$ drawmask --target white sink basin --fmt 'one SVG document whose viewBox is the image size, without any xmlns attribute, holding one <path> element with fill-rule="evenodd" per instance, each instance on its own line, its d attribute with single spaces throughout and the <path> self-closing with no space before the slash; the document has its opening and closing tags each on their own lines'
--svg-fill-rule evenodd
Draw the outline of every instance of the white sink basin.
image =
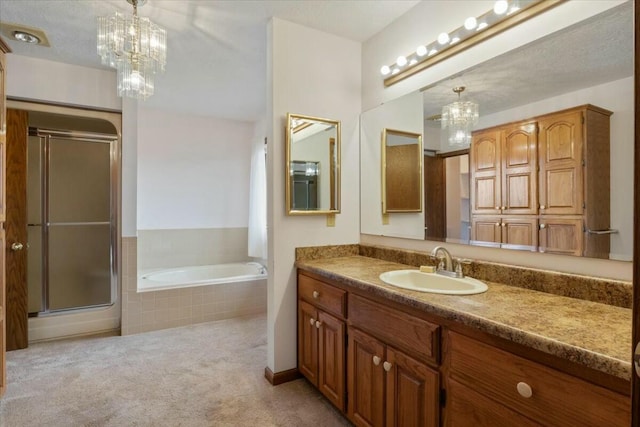
<svg viewBox="0 0 640 427">
<path fill-rule="evenodd" d="M 379 276 L 382 281 L 391 285 L 410 290 L 433 293 L 457 295 L 464 295 L 477 294 L 486 292 L 488 288 L 486 284 L 478 280 L 469 277 L 459 278 L 453 278 L 434 273 L 424 273 L 417 270 L 396 270 L 383 273 Z"/>
</svg>

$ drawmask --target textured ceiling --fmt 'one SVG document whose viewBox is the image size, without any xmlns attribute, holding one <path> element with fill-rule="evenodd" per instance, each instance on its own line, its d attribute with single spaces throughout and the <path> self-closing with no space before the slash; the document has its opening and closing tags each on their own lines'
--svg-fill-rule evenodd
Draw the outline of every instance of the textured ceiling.
<svg viewBox="0 0 640 427">
<path fill-rule="evenodd" d="M 478 102 L 482 116 L 533 102 L 633 75 L 633 2 L 629 1 L 615 8 L 491 60 L 439 82 L 424 91 L 424 117 L 439 115 L 443 106 L 454 101 L 457 97 L 451 89 L 456 86 L 466 86 L 462 99 L 469 98 Z M 434 122 L 433 126 L 438 127 L 440 122 Z"/>
<path fill-rule="evenodd" d="M 144 103 L 152 108 L 164 108 L 191 113 L 244 120 L 255 120 L 264 113 L 266 92 L 266 29 L 269 18 L 273 16 L 357 41 L 365 41 L 419 2 L 412 0 L 389 1 L 373 0 L 314 1 L 310 0 L 268 1 L 150 0 L 138 10 L 140 15 L 147 17 L 168 30 L 168 60 L 166 74 L 156 77 L 156 93 Z M 131 13 L 132 7 L 124 0 L 0 0 L 0 20 L 45 29 L 52 48 L 28 45 L 5 38 L 14 53 L 66 63 L 103 69 L 96 52 L 96 17 L 113 14 L 116 10 Z"/>
</svg>

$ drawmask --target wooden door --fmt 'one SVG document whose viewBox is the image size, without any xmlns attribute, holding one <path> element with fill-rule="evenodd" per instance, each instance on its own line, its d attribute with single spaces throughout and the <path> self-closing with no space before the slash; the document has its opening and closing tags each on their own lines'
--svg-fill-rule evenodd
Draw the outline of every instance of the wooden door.
<svg viewBox="0 0 640 427">
<path fill-rule="evenodd" d="M 383 363 L 385 355 L 385 349 L 382 343 L 359 330 L 350 328 L 348 334 L 348 366 L 347 370 L 348 380 L 348 418 L 357 426 L 384 426 L 384 376 Z"/>
<path fill-rule="evenodd" d="M 581 256 L 583 252 L 583 239 L 584 235 L 583 228 L 583 219 L 580 217 L 565 217 L 545 216 L 540 218 L 539 247 L 539 252 Z"/>
<path fill-rule="evenodd" d="M 426 240 L 445 241 L 446 237 L 446 191 L 445 168 L 445 162 L 443 157 L 425 155 L 423 160 L 424 170 L 425 238 Z"/>
<path fill-rule="evenodd" d="M 345 406 L 345 323 L 326 313 L 319 311 L 318 316 L 319 321 L 318 342 L 319 365 L 318 370 L 318 388 L 336 407 L 343 411 Z"/>
<path fill-rule="evenodd" d="M 474 245 L 490 246 L 499 247 L 502 241 L 501 232 L 501 221 L 500 217 L 491 216 L 473 215 L 471 221 L 471 240 Z"/>
<path fill-rule="evenodd" d="M 437 372 L 429 368 L 423 363 L 417 361 L 401 352 L 387 346 L 386 362 L 383 366 L 386 372 L 386 427 L 437 427 L 439 422 L 439 376 Z"/>
<path fill-rule="evenodd" d="M 517 249 L 537 251 L 538 245 L 538 219 L 535 217 L 511 216 L 507 217 L 503 217 L 501 221 L 501 235 L 503 247 L 507 247 L 513 249 Z"/>
<path fill-rule="evenodd" d="M 501 172 L 501 189 L 502 199 L 501 210 L 503 214 L 527 214 L 534 215 L 538 213 L 537 176 L 537 126 L 535 122 L 527 122 L 505 128 L 502 132 L 502 138 L 501 155 L 502 159 Z"/>
<path fill-rule="evenodd" d="M 5 236 L 6 194 L 6 102 L 5 80 L 6 78 L 5 67 L 5 53 L 11 51 L 0 37 L 0 245 L 0 349 L 0 397 L 3 396 L 6 390 L 6 284 L 5 277 L 6 271 L 5 253 L 6 241 Z"/>
<path fill-rule="evenodd" d="M 301 374 L 305 376 L 309 381 L 317 387 L 318 383 L 318 328 L 314 325 L 318 319 L 317 310 L 311 305 L 299 299 L 298 306 L 298 368 Z"/>
<path fill-rule="evenodd" d="M 502 198 L 501 193 L 501 155 L 500 130 L 491 130 L 474 133 L 470 153 L 471 193 L 471 212 L 474 214 L 497 214 L 501 213 Z"/>
<path fill-rule="evenodd" d="M 444 417 L 444 425 L 448 427 L 484 427 L 507 426 L 530 427 L 539 426 L 541 425 L 536 423 L 505 406 L 461 384 L 454 380 L 447 379 L 447 402 Z"/>
<path fill-rule="evenodd" d="M 6 302 L 7 350 L 22 349 L 28 347 L 28 310 L 27 277 L 27 208 L 26 204 L 27 196 L 27 179 L 26 170 L 27 162 L 28 112 L 24 110 L 7 109 L 7 164 L 6 171 L 7 175 L 6 186 L 7 207 L 6 220 Z"/>
<path fill-rule="evenodd" d="M 583 214 L 583 112 L 579 110 L 542 118 L 539 122 L 539 194 L 540 214 L 556 215 L 560 214 L 579 215 Z"/>
</svg>

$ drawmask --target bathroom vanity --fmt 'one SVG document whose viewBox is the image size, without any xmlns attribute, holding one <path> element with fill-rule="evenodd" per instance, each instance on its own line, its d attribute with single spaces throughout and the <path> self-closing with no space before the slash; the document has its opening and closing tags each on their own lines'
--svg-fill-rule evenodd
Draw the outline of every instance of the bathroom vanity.
<svg viewBox="0 0 640 427">
<path fill-rule="evenodd" d="M 487 293 L 465 296 L 441 295 L 405 290 L 384 283 L 378 277 L 382 272 L 411 268 L 416 266 L 356 254 L 332 258 L 298 259 L 298 370 L 357 426 L 421 426 L 454 425 L 459 426 L 536 425 L 627 426 L 630 418 L 629 383 L 631 368 L 628 356 L 631 310 L 623 307 L 546 293 L 489 281 Z"/>
</svg>

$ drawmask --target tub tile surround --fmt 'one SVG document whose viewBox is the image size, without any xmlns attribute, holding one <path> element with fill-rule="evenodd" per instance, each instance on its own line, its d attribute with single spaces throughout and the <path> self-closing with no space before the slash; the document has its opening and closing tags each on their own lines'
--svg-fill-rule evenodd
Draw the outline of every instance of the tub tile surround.
<svg viewBox="0 0 640 427">
<path fill-rule="evenodd" d="M 243 282 L 218 285 L 154 291 L 137 293 L 138 250 L 139 238 L 128 237 L 123 239 L 123 269 L 125 273 L 123 278 L 122 313 L 121 335 L 127 335 L 243 316 L 264 313 L 266 312 L 267 300 L 266 280 L 259 282 Z M 228 261 L 235 261 L 246 258 L 246 250 L 243 257 Z"/>
<path fill-rule="evenodd" d="M 301 259 L 295 262 L 299 268 L 360 290 L 419 310 L 426 311 L 447 321 L 451 321 L 575 363 L 600 372 L 628 381 L 631 375 L 630 351 L 631 343 L 631 310 L 621 307 L 573 298 L 492 282 L 487 293 L 468 296 L 456 296 L 424 293 L 402 289 L 386 284 L 379 279 L 379 274 L 386 271 L 406 268 L 410 265 L 359 255 L 311 260 Z"/>
</svg>

